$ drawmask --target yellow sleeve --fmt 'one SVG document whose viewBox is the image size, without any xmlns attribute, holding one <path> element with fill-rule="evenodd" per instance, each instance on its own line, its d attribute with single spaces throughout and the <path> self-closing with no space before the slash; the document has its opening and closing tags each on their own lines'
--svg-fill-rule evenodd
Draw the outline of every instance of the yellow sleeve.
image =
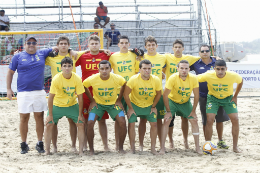
<svg viewBox="0 0 260 173">
<path fill-rule="evenodd" d="M 159 78 L 159 77 L 156 76 L 155 79 L 156 88 L 154 89 L 157 91 L 161 91 L 162 89 L 162 83 Z"/>
<path fill-rule="evenodd" d="M 194 85 L 193 88 L 198 88 L 199 87 L 199 83 L 197 77 L 195 76 L 193 77 L 193 81 Z"/>
<path fill-rule="evenodd" d="M 173 86 L 174 81 L 173 83 L 173 77 L 170 77 L 166 83 L 165 88 L 170 89 L 168 90 L 172 90 L 174 85 Z"/>
<path fill-rule="evenodd" d="M 120 75 L 118 81 L 119 79 L 119 85 L 122 86 L 126 83 L 126 80 L 122 77 Z"/>
<path fill-rule="evenodd" d="M 50 67 L 50 58 L 52 58 L 48 56 L 45 61 L 45 65 L 49 65 Z"/>
<path fill-rule="evenodd" d="M 76 54 L 78 54 L 76 62 L 85 52 L 86 51 L 84 51 L 80 51 Z"/>
<path fill-rule="evenodd" d="M 91 78 L 90 80 L 91 77 L 92 76 L 89 77 L 83 81 L 83 86 L 87 88 L 89 88 L 91 86 L 90 82 Z"/>
<path fill-rule="evenodd" d="M 109 61 L 111 65 L 111 67 L 114 71 L 114 65 L 112 59 L 113 59 L 110 55 Z"/>
<path fill-rule="evenodd" d="M 198 82 L 206 82 L 206 73 L 202 74 L 201 74 L 197 76 Z"/>
<path fill-rule="evenodd" d="M 130 88 L 133 89 L 134 85 L 134 81 L 136 78 L 135 77 L 131 77 L 127 83 L 126 85 Z"/>
<path fill-rule="evenodd" d="M 139 71 L 139 67 L 140 61 L 136 60 L 135 63 L 135 72 L 138 73 Z"/>
<path fill-rule="evenodd" d="M 84 93 L 85 91 L 84 87 L 82 83 L 81 79 L 77 79 L 76 93 L 79 95 L 80 94 Z"/>
<path fill-rule="evenodd" d="M 196 56 L 190 56 L 190 60 L 189 64 L 190 66 L 194 64 L 194 63 L 200 59 L 200 57 Z"/>
<path fill-rule="evenodd" d="M 240 84 L 242 81 L 242 77 L 240 75 L 236 74 L 236 79 L 235 83 Z"/>
<path fill-rule="evenodd" d="M 54 94 L 56 94 L 58 89 L 56 86 L 56 80 L 52 80 L 52 81 L 49 93 Z"/>
</svg>

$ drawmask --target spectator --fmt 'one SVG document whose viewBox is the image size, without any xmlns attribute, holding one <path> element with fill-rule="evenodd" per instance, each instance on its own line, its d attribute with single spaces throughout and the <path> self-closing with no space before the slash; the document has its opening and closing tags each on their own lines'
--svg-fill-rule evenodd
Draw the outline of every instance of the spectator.
<svg viewBox="0 0 260 173">
<path fill-rule="evenodd" d="M 119 38 L 121 34 L 120 34 L 119 30 L 115 29 L 115 24 L 113 23 L 112 22 L 110 26 L 111 28 L 112 29 L 108 29 L 105 33 L 104 35 L 107 39 L 107 49 L 112 45 L 117 45 L 118 43 L 118 38 Z"/>
<path fill-rule="evenodd" d="M 17 50 L 17 46 L 15 38 L 14 39 L 13 35 L 8 35 L 5 39 L 5 43 L 6 55 L 10 55 L 15 53 L 14 52 Z"/>
<path fill-rule="evenodd" d="M 105 28 L 105 26 L 108 22 L 109 24 L 110 18 L 108 17 L 107 16 L 108 11 L 106 5 L 105 7 L 102 1 L 100 1 L 99 4 L 101 6 L 97 7 L 96 12 L 96 16 L 98 16 L 94 18 L 95 22 L 101 26 L 101 28 Z M 103 26 L 100 22 L 102 19 L 105 23 Z"/>
<path fill-rule="evenodd" d="M 9 29 L 8 24 L 9 26 L 9 20 L 8 16 L 5 15 L 5 11 L 4 10 L 0 10 L 0 31 L 8 31 Z"/>
</svg>

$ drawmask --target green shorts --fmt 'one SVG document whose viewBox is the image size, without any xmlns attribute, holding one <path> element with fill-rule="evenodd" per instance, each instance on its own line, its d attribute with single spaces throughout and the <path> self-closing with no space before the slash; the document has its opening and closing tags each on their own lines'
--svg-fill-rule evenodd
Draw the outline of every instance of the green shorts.
<svg viewBox="0 0 260 173">
<path fill-rule="evenodd" d="M 58 124 L 59 118 L 60 120 L 63 116 L 67 116 L 65 117 L 72 119 L 74 123 L 77 123 L 78 121 L 79 111 L 79 107 L 78 103 L 74 105 L 69 107 L 60 107 L 53 105 L 53 120 L 56 125 Z M 48 109 L 47 116 L 49 116 L 49 111 Z M 84 123 L 81 121 L 79 121 L 79 123 Z M 48 123 L 52 123 L 54 122 L 50 122 Z"/>
<path fill-rule="evenodd" d="M 178 116 L 179 116 L 189 119 L 193 119 L 193 117 L 188 117 L 190 114 L 193 108 L 192 104 L 191 104 L 190 100 L 185 103 L 181 104 L 180 104 L 173 102 L 170 98 L 169 101 L 169 105 L 171 112 L 172 116 L 174 116 L 176 112 L 177 117 Z"/>
<path fill-rule="evenodd" d="M 156 106 L 157 112 L 157 119 L 163 119 L 165 114 L 165 108 L 163 100 L 163 96 L 162 95 Z"/>
<path fill-rule="evenodd" d="M 229 114 L 234 113 L 238 113 L 237 106 L 234 101 L 230 102 L 232 100 L 233 96 L 233 95 L 230 96 L 223 99 L 219 99 L 211 95 L 207 95 L 207 102 L 206 109 L 206 113 L 212 113 L 217 114 L 219 107 L 222 106 L 226 113 Z"/>
<path fill-rule="evenodd" d="M 152 105 L 148 107 L 143 108 L 139 107 L 136 105 L 132 103 L 131 103 L 134 110 L 136 114 L 135 116 L 133 113 L 128 121 L 130 123 L 137 122 L 137 117 L 139 117 L 143 119 L 146 119 L 150 122 L 157 122 L 156 114 L 154 112 L 151 114 L 150 115 Z M 128 108 L 127 109 L 128 111 Z"/>
<path fill-rule="evenodd" d="M 103 116 L 105 111 L 107 111 L 112 119 L 115 121 L 115 117 L 122 111 L 120 107 L 119 106 L 113 107 L 116 105 L 105 105 L 97 104 L 98 108 L 97 110 L 96 106 L 92 108 L 92 109 L 89 114 L 92 113 L 96 113 L 94 114 L 98 115 L 98 119 L 96 120 L 100 121 Z"/>
</svg>

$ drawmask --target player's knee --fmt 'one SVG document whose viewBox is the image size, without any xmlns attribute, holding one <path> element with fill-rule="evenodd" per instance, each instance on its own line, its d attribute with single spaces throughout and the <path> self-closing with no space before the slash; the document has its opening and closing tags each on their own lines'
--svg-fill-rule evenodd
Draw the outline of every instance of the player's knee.
<svg viewBox="0 0 260 173">
<path fill-rule="evenodd" d="M 77 127 L 80 128 L 84 128 L 84 123 L 77 123 Z"/>
<path fill-rule="evenodd" d="M 151 122 L 150 124 L 152 129 L 157 129 L 157 122 Z"/>
<path fill-rule="evenodd" d="M 20 117 L 20 123 L 28 123 L 29 119 L 28 117 Z"/>
<path fill-rule="evenodd" d="M 235 116 L 230 117 L 231 122 L 234 123 L 238 123 L 239 121 L 239 119 L 237 115 Z"/>
<path fill-rule="evenodd" d="M 192 124 L 190 125 L 197 125 L 198 124 L 196 119 L 191 119 L 187 120 Z"/>
<path fill-rule="evenodd" d="M 93 128 L 94 126 L 94 121 L 90 120 L 89 120 L 87 124 L 88 129 L 89 128 Z"/>
<path fill-rule="evenodd" d="M 110 17 L 107 17 L 106 20 L 108 23 L 110 21 Z"/>
<path fill-rule="evenodd" d="M 50 122 L 52 123 L 48 123 L 46 126 L 47 129 L 52 128 L 53 130 L 54 124 L 55 123 Z"/>
<path fill-rule="evenodd" d="M 118 123 L 121 128 L 123 127 L 126 127 L 126 122 L 124 118 L 119 118 L 120 120 L 119 119 Z"/>
</svg>

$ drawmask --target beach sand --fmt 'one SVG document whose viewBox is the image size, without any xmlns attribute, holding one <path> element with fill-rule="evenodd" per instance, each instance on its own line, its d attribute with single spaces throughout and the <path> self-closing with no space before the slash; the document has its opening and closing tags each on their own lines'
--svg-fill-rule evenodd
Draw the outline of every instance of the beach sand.
<svg viewBox="0 0 260 173">
<path fill-rule="evenodd" d="M 172 150 L 168 149 L 166 154 L 155 156 L 150 153 L 150 126 L 147 122 L 147 128 L 144 143 L 145 145 L 143 153 L 138 151 L 139 142 L 137 133 L 136 140 L 136 154 L 120 154 L 115 151 L 114 128 L 114 123 L 111 118 L 107 120 L 108 134 L 108 141 L 111 152 L 104 152 L 102 142 L 99 133 L 97 123 L 95 126 L 95 137 L 94 142 L 96 155 L 90 157 L 87 151 L 82 158 L 73 153 L 70 153 L 71 143 L 69 132 L 69 125 L 66 118 L 62 118 L 59 122 L 58 127 L 59 131 L 58 138 L 58 153 L 48 156 L 42 154 L 38 154 L 34 147 L 37 141 L 35 129 L 35 121 L 32 113 L 29 122 L 29 129 L 27 141 L 31 150 L 25 155 L 20 154 L 20 144 L 21 140 L 19 130 L 19 115 L 17 109 L 17 101 L 0 101 L 0 115 L 1 119 L 0 128 L 0 172 L 60 172 L 64 173 L 69 172 L 160 172 L 260 172 L 260 124 L 260 118 L 259 114 L 260 110 L 260 97 L 254 97 L 250 98 L 238 98 L 238 106 L 240 123 L 239 146 L 244 152 L 240 154 L 232 152 L 232 145 L 231 122 L 225 122 L 224 127 L 223 138 L 230 147 L 229 149 L 219 149 L 215 155 L 199 155 L 194 152 L 194 143 L 190 125 L 189 132 L 189 150 L 184 150 L 180 116 L 175 119 L 175 127 L 173 136 L 176 149 Z M 200 145 L 202 146 L 205 141 L 204 139 L 199 108 L 197 108 L 198 119 L 200 130 Z M 217 144 L 218 140 L 215 125 L 214 123 L 212 141 Z M 126 151 L 130 150 L 128 134 L 124 146 Z M 157 139 L 156 149 L 159 150 L 159 140 Z M 166 145 L 167 149 L 169 145 L 167 137 Z M 259 91 L 253 95 L 260 96 Z M 253 94 L 242 93 L 244 96 Z M 136 122 L 136 133 L 138 126 Z"/>
</svg>

